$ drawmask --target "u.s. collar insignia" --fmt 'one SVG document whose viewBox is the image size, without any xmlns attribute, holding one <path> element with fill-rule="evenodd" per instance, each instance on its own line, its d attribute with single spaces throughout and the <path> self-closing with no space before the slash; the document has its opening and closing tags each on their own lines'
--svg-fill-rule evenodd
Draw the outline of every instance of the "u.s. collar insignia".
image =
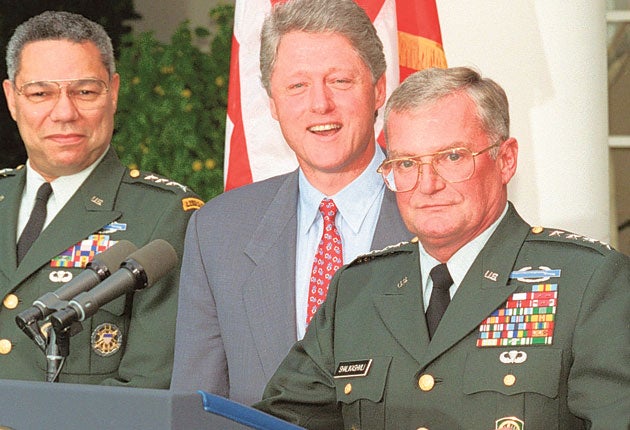
<svg viewBox="0 0 630 430">
<path fill-rule="evenodd" d="M 100 356 L 105 357 L 111 356 L 119 350 L 122 343 L 122 334 L 120 329 L 115 324 L 109 323 L 103 323 L 96 327 L 91 336 L 91 345 L 94 352 Z"/>
<path fill-rule="evenodd" d="M 504 417 L 496 420 L 495 425 L 495 429 L 521 430 L 524 430 L 524 422 L 516 417 L 510 416 L 512 417 Z"/>
</svg>

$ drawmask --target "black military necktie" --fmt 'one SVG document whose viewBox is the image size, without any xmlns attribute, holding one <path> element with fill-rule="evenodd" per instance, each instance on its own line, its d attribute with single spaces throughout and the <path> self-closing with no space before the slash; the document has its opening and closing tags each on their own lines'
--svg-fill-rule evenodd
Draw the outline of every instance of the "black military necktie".
<svg viewBox="0 0 630 430">
<path fill-rule="evenodd" d="M 432 338 L 444 313 L 450 302 L 449 288 L 454 283 L 448 270 L 447 265 L 443 263 L 436 266 L 431 270 L 430 275 L 433 282 L 433 287 L 428 307 L 426 313 L 426 317 L 429 333 L 429 337 Z"/>
<path fill-rule="evenodd" d="M 35 203 L 29 219 L 21 235 L 17 244 L 17 263 L 19 265 L 33 243 L 37 238 L 41 231 L 45 222 L 47 214 L 47 203 L 52 191 L 51 183 L 44 182 L 40 187 L 37 192 Z"/>
</svg>

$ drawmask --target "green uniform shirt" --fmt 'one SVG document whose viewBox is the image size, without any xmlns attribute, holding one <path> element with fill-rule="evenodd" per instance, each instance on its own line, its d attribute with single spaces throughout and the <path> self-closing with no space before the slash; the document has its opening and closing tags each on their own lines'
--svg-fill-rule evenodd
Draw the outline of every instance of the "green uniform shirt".
<svg viewBox="0 0 630 430">
<path fill-rule="evenodd" d="M 599 242 L 561 230 L 528 227 L 510 204 L 510 209 L 471 267 L 449 305 L 433 338 L 429 342 L 421 294 L 418 244 L 410 242 L 359 258 L 335 274 L 325 303 L 312 322 L 304 339 L 295 345 L 266 388 L 263 401 L 255 407 L 310 429 L 493 429 L 509 419 L 515 428 L 536 429 L 629 429 L 630 418 L 630 259 Z M 527 328 L 508 327 L 510 312 L 530 324 Z"/>
<path fill-rule="evenodd" d="M 193 210 L 203 203 L 186 187 L 154 174 L 129 170 L 122 166 L 112 148 L 68 202 L 40 235 L 20 265 L 16 268 L 16 224 L 25 177 L 25 169 L 5 170 L 0 174 L 0 250 L 0 297 L 3 301 L 0 307 L 0 379 L 45 380 L 46 362 L 44 354 L 28 336 L 19 329 L 15 322 L 16 315 L 31 306 L 34 301 L 45 293 L 56 290 L 83 271 L 87 262 L 76 254 L 65 264 L 62 254 L 77 246 L 88 248 L 107 247 L 119 240 L 128 240 L 139 248 L 160 237 L 174 246 L 180 260 L 175 268 L 150 288 L 120 297 L 105 305 L 92 317 L 81 323 L 82 331 L 70 338 L 70 353 L 62 369 L 59 382 L 118 385 L 160 388 L 169 388 L 172 368 L 179 270 L 187 221 Z"/>
</svg>

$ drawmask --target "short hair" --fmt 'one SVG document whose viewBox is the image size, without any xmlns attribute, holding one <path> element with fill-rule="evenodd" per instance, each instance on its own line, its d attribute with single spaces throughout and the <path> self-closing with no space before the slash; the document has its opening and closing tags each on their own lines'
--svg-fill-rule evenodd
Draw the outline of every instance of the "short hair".
<svg viewBox="0 0 630 430">
<path fill-rule="evenodd" d="M 388 137 L 388 119 L 391 112 L 408 112 L 433 103 L 445 97 L 461 92 L 468 95 L 477 108 L 477 117 L 483 130 L 488 134 L 493 144 L 509 139 L 509 106 L 507 97 L 504 90 L 494 81 L 488 78 L 483 78 L 478 71 L 465 67 L 455 67 L 453 68 L 431 68 L 422 70 L 411 75 L 397 88 L 393 92 L 387 102 L 384 115 L 385 121 L 384 129 L 386 141 Z"/>
<path fill-rule="evenodd" d="M 28 43 L 47 40 L 68 40 L 76 43 L 93 42 L 100 51 L 101 59 L 111 78 L 115 72 L 115 59 L 111 40 L 102 26 L 80 15 L 63 11 L 46 11 L 29 19 L 18 26 L 7 44 L 6 60 L 8 77 L 10 81 L 14 82 L 16 76 L 19 72 L 21 55 L 24 48 Z"/>
<path fill-rule="evenodd" d="M 375 84 L 386 70 L 386 62 L 382 43 L 378 36 L 375 28 L 364 10 L 352 0 L 290 0 L 285 3 L 277 3 L 264 21 L 261 32 L 260 65 L 262 85 L 270 95 L 270 79 L 276 60 L 278 46 L 282 37 L 286 34 L 293 31 L 301 31 L 311 33 L 337 33 L 347 38 L 350 43 L 359 56 L 370 70 Z"/>
</svg>

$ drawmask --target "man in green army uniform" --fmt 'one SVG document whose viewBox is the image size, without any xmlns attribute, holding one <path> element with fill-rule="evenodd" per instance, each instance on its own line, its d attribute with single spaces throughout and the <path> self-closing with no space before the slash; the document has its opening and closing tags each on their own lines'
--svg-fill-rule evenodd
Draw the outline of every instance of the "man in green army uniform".
<svg viewBox="0 0 630 430">
<path fill-rule="evenodd" d="M 398 205 L 407 226 L 418 238 L 359 258 L 336 273 L 324 304 L 309 327 L 304 339 L 296 344 L 269 383 L 258 408 L 310 429 L 620 429 L 630 429 L 630 258 L 597 241 L 563 230 L 528 226 L 507 199 L 507 184 L 516 171 L 518 144 L 509 134 L 508 101 L 501 87 L 468 68 L 423 70 L 409 77 L 392 95 L 385 110 L 387 158 L 379 168 L 388 187 L 396 192 Z"/>
<path fill-rule="evenodd" d="M 17 123 L 28 154 L 27 165 L 0 171 L 0 246 L 2 258 L 0 264 L 0 379 L 45 380 L 47 361 L 41 349 L 18 328 L 14 318 L 45 293 L 55 291 L 84 271 L 89 261 L 121 240 L 127 240 L 139 248 L 160 237 L 172 245 L 181 259 L 185 229 L 189 215 L 203 203 L 187 187 L 153 174 L 125 169 L 110 146 L 119 87 L 111 42 L 103 28 L 79 15 L 62 12 L 45 12 L 19 26 L 10 40 L 7 50 L 8 79 L 2 83 L 11 115 Z M 70 353 L 62 367 L 57 381 L 63 382 L 169 388 L 172 366 L 179 269 L 172 270 L 149 289 L 122 296 L 106 304 L 92 317 L 82 322 L 82 331 L 70 338 Z M 28 248 L 22 240 L 38 212 L 41 218 L 40 233 Z M 47 203 L 36 203 L 46 188 Z M 38 204 L 44 215 L 34 209 Z"/>
</svg>

